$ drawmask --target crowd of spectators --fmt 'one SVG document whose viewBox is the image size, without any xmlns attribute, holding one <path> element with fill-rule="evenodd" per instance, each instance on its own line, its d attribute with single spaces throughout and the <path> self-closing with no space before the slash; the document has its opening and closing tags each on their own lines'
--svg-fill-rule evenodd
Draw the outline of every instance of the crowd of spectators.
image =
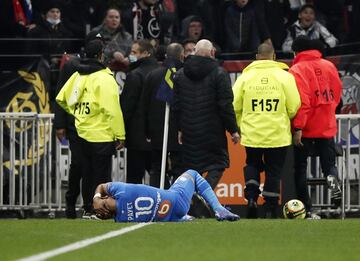
<svg viewBox="0 0 360 261">
<path fill-rule="evenodd" d="M 108 59 L 113 59 L 117 62 L 126 64 L 126 60 L 132 40 L 151 39 L 157 44 L 166 45 L 174 41 L 179 42 L 191 40 L 195 42 L 200 39 L 209 39 L 214 43 L 218 51 L 227 52 L 254 52 L 259 44 L 263 42 L 271 43 L 276 50 L 291 51 L 291 42 L 294 37 L 305 34 L 313 38 L 320 38 L 327 47 L 333 47 L 338 44 L 360 41 L 360 34 L 357 28 L 359 22 L 360 2 L 353 0 L 335 0 L 331 1 L 319 0 L 188 0 L 177 1 L 173 0 L 62 0 L 2 0 L 0 4 L 0 38 L 38 38 L 53 39 L 64 38 L 93 39 L 99 33 L 103 36 L 107 44 L 106 54 Z M 33 54 L 47 52 L 58 54 L 72 50 L 68 44 L 51 43 L 43 41 L 42 45 L 32 43 L 25 49 Z M 107 12 L 108 8 L 114 8 L 111 12 Z M 303 7 L 308 4 L 307 8 Z"/>
</svg>

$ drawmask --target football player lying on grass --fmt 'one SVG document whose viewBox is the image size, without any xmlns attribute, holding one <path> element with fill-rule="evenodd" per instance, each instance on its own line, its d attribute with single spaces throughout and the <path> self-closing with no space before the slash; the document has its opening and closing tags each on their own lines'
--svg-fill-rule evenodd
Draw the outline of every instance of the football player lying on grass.
<svg viewBox="0 0 360 261">
<path fill-rule="evenodd" d="M 231 221 L 239 220 L 240 217 L 221 206 L 214 192 L 204 178 L 197 172 L 193 170 L 188 170 L 181 175 L 168 190 L 159 189 L 151 186 L 118 182 L 113 182 L 100 184 L 96 189 L 93 201 L 93 206 L 97 217 L 103 219 L 114 218 L 116 222 L 150 222 L 157 221 L 161 222 L 168 221 L 177 222 L 191 220 L 190 216 L 187 215 L 193 194 L 195 191 L 202 196 L 213 210 L 218 221 L 226 220 Z"/>
</svg>

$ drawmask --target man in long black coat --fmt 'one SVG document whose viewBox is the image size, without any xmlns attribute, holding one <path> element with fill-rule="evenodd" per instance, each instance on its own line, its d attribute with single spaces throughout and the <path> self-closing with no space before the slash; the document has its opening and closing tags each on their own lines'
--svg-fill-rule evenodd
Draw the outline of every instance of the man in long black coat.
<svg viewBox="0 0 360 261">
<path fill-rule="evenodd" d="M 146 141 L 144 126 L 143 109 L 141 102 L 141 94 L 142 94 L 147 74 L 159 66 L 156 59 L 154 57 L 154 50 L 151 44 L 148 40 L 140 40 L 133 43 L 130 56 L 129 55 L 130 65 L 130 71 L 127 76 L 123 91 L 120 97 L 120 102 L 125 124 L 126 136 L 127 160 L 127 183 L 141 184 L 144 176 L 145 169 L 150 170 L 151 160 L 151 150 L 150 143 Z"/>
<path fill-rule="evenodd" d="M 146 137 L 151 141 L 152 155 L 152 161 L 150 175 L 150 186 L 159 187 L 160 183 L 161 166 L 162 158 L 162 151 L 164 131 L 165 106 L 166 102 L 159 97 L 159 89 L 164 82 L 169 70 L 178 70 L 183 67 L 184 53 L 184 49 L 180 43 L 172 43 L 167 47 L 166 54 L 166 58 L 163 65 L 148 74 L 143 93 L 143 101 L 145 120 L 145 127 Z M 168 141 L 167 149 L 171 164 L 171 169 L 168 173 L 168 177 L 173 179 L 173 181 L 184 172 L 181 153 L 181 145 L 178 143 L 176 122 L 170 109 Z M 169 179 L 165 184 L 165 188 L 169 187 Z"/>
<path fill-rule="evenodd" d="M 233 93 L 229 76 L 214 58 L 215 56 L 215 50 L 211 42 L 207 40 L 200 40 L 196 45 L 195 50 L 195 54 L 188 57 L 184 64 L 184 68 L 177 72 L 174 79 L 174 105 L 173 109 L 175 113 L 179 130 L 179 139 L 183 146 L 183 157 L 185 168 L 194 169 L 200 173 L 208 173 L 206 179 L 214 190 L 225 169 L 229 166 L 229 158 L 227 145 L 226 130 L 232 135 L 232 139 L 234 143 L 238 142 L 240 138 L 233 107 Z"/>
</svg>

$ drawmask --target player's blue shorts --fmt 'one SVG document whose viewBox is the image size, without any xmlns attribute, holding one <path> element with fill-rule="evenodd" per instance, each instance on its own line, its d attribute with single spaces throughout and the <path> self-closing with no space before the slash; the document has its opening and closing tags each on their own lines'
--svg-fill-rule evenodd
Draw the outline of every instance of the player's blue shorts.
<svg viewBox="0 0 360 261">
<path fill-rule="evenodd" d="M 192 197 L 194 193 L 195 189 L 195 175 L 199 175 L 196 171 L 192 170 L 188 170 L 179 177 L 169 189 L 169 192 L 174 192 L 177 194 L 176 205 L 173 211 L 174 211 L 172 215 L 172 221 L 175 221 L 182 218 L 183 217 L 188 213 L 190 206 Z"/>
</svg>

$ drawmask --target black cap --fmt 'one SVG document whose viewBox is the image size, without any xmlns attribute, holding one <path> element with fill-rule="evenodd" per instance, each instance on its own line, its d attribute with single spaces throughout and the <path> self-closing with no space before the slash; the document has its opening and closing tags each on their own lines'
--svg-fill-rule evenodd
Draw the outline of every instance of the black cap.
<svg viewBox="0 0 360 261">
<path fill-rule="evenodd" d="M 307 36 L 303 35 L 299 36 L 293 41 L 292 47 L 292 50 L 295 52 L 299 52 L 309 50 L 317 50 L 323 53 L 325 48 L 325 47 L 322 41 L 318 39 L 311 39 Z"/>
<path fill-rule="evenodd" d="M 60 10 L 61 10 L 61 6 L 62 8 L 60 1 L 56 0 L 50 0 L 46 1 L 46 4 L 44 4 L 43 13 L 45 14 L 51 9 L 56 8 Z"/>
<path fill-rule="evenodd" d="M 102 40 L 100 39 L 94 39 L 96 40 L 92 40 L 87 43 L 86 42 L 85 49 L 85 53 L 87 58 L 98 58 L 99 54 L 101 54 L 103 51 L 104 45 Z"/>
</svg>

